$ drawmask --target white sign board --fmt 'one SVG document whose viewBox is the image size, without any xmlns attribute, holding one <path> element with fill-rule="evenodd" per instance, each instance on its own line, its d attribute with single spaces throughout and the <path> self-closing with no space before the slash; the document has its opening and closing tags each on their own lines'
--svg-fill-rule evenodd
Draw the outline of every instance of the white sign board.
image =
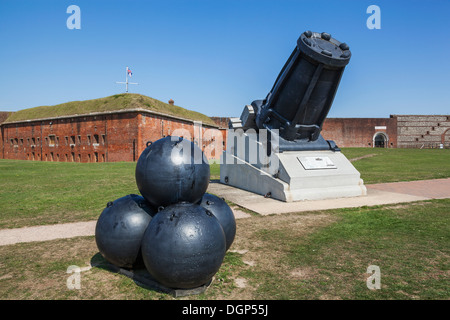
<svg viewBox="0 0 450 320">
<path fill-rule="evenodd" d="M 327 157 L 297 157 L 297 158 L 300 162 L 304 168 L 306 170 L 327 169 L 335 169 L 337 168 L 331 160 Z"/>
</svg>

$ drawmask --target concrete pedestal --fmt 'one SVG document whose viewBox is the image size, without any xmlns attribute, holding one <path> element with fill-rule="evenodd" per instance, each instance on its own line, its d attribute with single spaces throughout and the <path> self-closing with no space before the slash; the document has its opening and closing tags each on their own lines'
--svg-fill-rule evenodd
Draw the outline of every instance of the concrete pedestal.
<svg viewBox="0 0 450 320">
<path fill-rule="evenodd" d="M 250 164 L 248 150 L 252 148 L 245 148 L 245 152 L 241 155 L 237 152 L 224 152 L 221 158 L 220 181 L 222 183 L 269 197 L 288 202 L 306 200 L 314 200 L 361 196 L 368 194 L 359 173 L 345 156 L 340 151 L 287 151 L 280 153 L 271 153 L 270 158 L 270 165 L 266 165 L 268 158 L 260 160 Z"/>
</svg>

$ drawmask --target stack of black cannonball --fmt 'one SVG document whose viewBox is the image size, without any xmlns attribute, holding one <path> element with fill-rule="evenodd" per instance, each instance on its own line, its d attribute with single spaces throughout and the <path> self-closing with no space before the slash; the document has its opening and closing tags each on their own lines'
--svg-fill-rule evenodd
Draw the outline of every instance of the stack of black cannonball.
<svg viewBox="0 0 450 320">
<path fill-rule="evenodd" d="M 221 266 L 226 252 L 233 242 L 236 231 L 235 219 L 231 209 L 224 200 L 214 195 L 206 193 L 210 178 L 210 169 L 208 161 L 200 148 L 190 141 L 179 137 L 169 136 L 152 143 L 148 143 L 138 160 L 135 174 L 137 186 L 141 195 L 128 195 L 108 203 L 97 221 L 95 236 L 99 251 L 106 260 L 119 267 L 128 268 L 137 268 L 143 265 L 156 281 L 169 288 L 191 289 L 208 283 Z"/>
</svg>

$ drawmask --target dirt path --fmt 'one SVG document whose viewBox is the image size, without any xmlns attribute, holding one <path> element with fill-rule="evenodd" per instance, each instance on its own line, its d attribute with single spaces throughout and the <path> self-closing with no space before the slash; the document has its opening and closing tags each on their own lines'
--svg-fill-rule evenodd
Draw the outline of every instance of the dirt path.
<svg viewBox="0 0 450 320">
<path fill-rule="evenodd" d="M 24 242 L 42 241 L 46 241 L 65 238 L 71 238 L 81 236 L 91 236 L 95 235 L 95 229 L 97 220 L 91 221 L 70 223 L 38 226 L 9 229 L 0 229 L 0 246 Z M 240 219 L 250 217 L 249 214 L 239 210 L 240 209 L 233 208 L 236 219 Z"/>
<path fill-rule="evenodd" d="M 373 189 L 374 196 L 370 197 L 346 198 L 332 200 L 333 205 L 342 208 L 355 206 L 384 204 L 389 203 L 395 203 L 396 198 L 400 202 L 407 202 L 428 199 L 437 199 L 450 198 L 450 178 L 445 179 L 440 179 L 391 183 L 385 183 L 368 185 L 368 191 Z M 22 242 L 43 241 L 65 238 L 69 238 L 81 236 L 91 236 L 95 235 L 96 220 L 92 221 L 71 223 L 10 229 L 0 229 L 0 246 L 13 244 Z M 330 208 L 323 205 L 331 201 L 330 200 L 316 201 L 307 201 L 299 203 L 283 203 L 276 201 L 275 207 L 270 208 L 270 204 L 264 204 L 263 201 L 274 201 L 276 200 L 263 198 L 257 201 L 267 209 L 271 209 L 270 214 L 304 211 L 325 210 Z M 251 215 L 242 211 L 237 207 L 232 207 L 236 219 L 250 218 Z M 392 197 L 391 201 L 386 202 L 386 194 Z M 296 206 L 300 205 L 305 208 L 302 210 L 292 205 Z M 382 195 L 377 197 L 377 192 L 384 192 Z M 281 210 L 281 206 L 287 206 L 285 211 Z M 252 211 L 259 212 L 256 209 Z M 360 201 L 355 204 L 356 200 Z M 232 201 L 235 199 L 227 199 Z"/>
<path fill-rule="evenodd" d="M 378 155 L 376 154 L 368 154 L 363 156 L 350 159 L 348 160 L 351 162 L 352 162 L 363 159 L 372 157 Z"/>
<path fill-rule="evenodd" d="M 81 222 L 61 224 L 39 226 L 10 229 L 4 229 L 0 230 L 0 245 L 8 245 L 23 242 L 41 241 L 56 240 L 54 239 L 69 238 L 79 236 L 89 236 L 95 234 L 95 229 L 96 221 L 89 221 L 87 222 Z"/>
</svg>

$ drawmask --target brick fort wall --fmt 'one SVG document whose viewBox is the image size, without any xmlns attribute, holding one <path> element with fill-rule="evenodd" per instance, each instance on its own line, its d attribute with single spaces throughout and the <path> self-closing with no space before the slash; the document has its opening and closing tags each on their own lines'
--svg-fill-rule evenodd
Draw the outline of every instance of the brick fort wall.
<svg viewBox="0 0 450 320">
<path fill-rule="evenodd" d="M 333 140 L 340 147 L 374 147 L 374 140 L 377 135 L 382 135 L 386 140 L 384 147 L 393 148 L 397 147 L 397 119 L 393 117 L 391 118 L 328 118 L 324 121 L 321 134 L 327 140 Z"/>
<path fill-rule="evenodd" d="M 75 162 L 103 162 L 136 161 L 146 146 L 147 141 L 155 141 L 161 138 L 178 132 L 185 133 L 186 137 L 200 146 L 210 160 L 221 156 L 216 150 L 222 150 L 221 134 L 217 127 L 210 126 L 183 119 L 179 119 L 162 115 L 157 115 L 146 112 L 113 112 L 104 114 L 60 117 L 52 119 L 25 121 L 12 123 L 2 123 L 1 128 L 1 135 L 0 156 L 5 159 Z"/>
</svg>

